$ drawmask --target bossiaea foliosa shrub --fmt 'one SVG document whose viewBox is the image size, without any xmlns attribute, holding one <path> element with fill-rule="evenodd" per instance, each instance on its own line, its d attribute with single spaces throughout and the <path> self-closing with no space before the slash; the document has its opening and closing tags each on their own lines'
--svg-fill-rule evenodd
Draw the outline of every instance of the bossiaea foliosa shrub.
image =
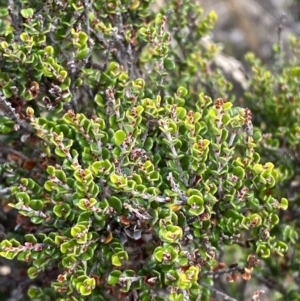
<svg viewBox="0 0 300 301">
<path fill-rule="evenodd" d="M 257 262 L 256 256 L 266 258 L 270 256 L 270 252 L 281 254 L 286 251 L 286 245 L 270 236 L 270 230 L 278 221 L 277 210 L 286 208 L 286 199 L 278 201 L 266 192 L 274 186 L 278 173 L 272 163 L 260 164 L 260 157 L 254 150 L 257 133 L 252 137 L 246 133 L 251 127 L 251 116 L 249 111 L 241 109 L 235 112 L 230 103 L 219 99 L 214 103 L 208 98 L 200 95 L 196 112 L 184 110 L 184 96 L 187 91 L 180 86 L 177 93 L 166 101 L 141 97 L 134 105 L 127 101 L 113 111 L 107 123 L 102 117 L 87 118 L 82 114 L 69 111 L 54 123 L 43 118 L 36 119 L 29 108 L 31 120 L 40 137 L 53 146 L 58 159 L 56 165 L 47 167 L 48 179 L 41 185 L 32 179 L 22 179 L 21 184 L 13 189 L 17 200 L 13 206 L 37 225 L 41 224 L 49 230 L 36 234 L 25 234 L 23 244 L 13 239 L 3 241 L 1 256 L 30 261 L 29 276 L 33 278 L 46 269 L 57 267 L 59 274 L 51 286 L 57 291 L 68 295 L 77 290 L 82 296 L 93 294 L 98 296 L 117 286 L 124 295 L 138 291 L 143 300 L 148 300 L 150 292 L 155 296 L 155 288 L 173 288 L 168 298 L 179 301 L 185 293 L 193 301 L 200 295 L 207 296 L 206 288 L 200 284 L 212 285 L 211 268 L 217 265 L 216 256 L 223 244 L 242 243 L 244 239 L 253 240 L 249 260 L 233 270 L 245 276 L 253 270 L 252 261 Z M 140 87 L 134 89 L 138 96 L 143 94 L 143 79 L 138 79 Z M 31 289 L 30 293 L 35 297 L 36 290 Z M 116 115 L 124 116 L 117 121 Z M 237 133 L 245 125 L 245 130 Z"/>
<path fill-rule="evenodd" d="M 282 180 L 277 183 L 277 187 L 273 191 L 273 195 L 279 198 L 284 195 L 289 197 L 289 209 L 281 213 L 280 217 L 281 221 L 274 229 L 273 233 L 277 233 L 277 237 L 281 236 L 284 241 L 289 244 L 289 251 L 278 266 L 277 260 L 269 258 L 266 267 L 263 272 L 263 276 L 268 276 L 272 273 L 272 278 L 276 279 L 277 287 L 281 286 L 281 291 L 283 296 L 281 300 L 300 300 L 299 287 L 299 282 L 297 277 L 300 267 L 300 258 L 299 247 L 299 231 L 300 227 L 299 218 L 299 207 L 300 203 L 299 194 L 299 169 L 300 159 L 299 155 L 300 147 L 300 129 L 299 90 L 299 80 L 300 76 L 299 61 L 300 39 L 290 36 L 289 39 L 289 52 L 285 51 L 275 43 L 274 48 L 277 59 L 272 67 L 265 66 L 255 55 L 249 53 L 246 57 L 251 66 L 251 75 L 249 79 L 249 87 L 245 94 L 245 102 L 251 110 L 253 114 L 253 123 L 261 130 L 262 138 L 258 145 L 258 151 L 264 160 L 275 162 L 282 176 Z"/>
<path fill-rule="evenodd" d="M 34 232 L 25 234 L 22 239 L 8 238 L 2 241 L 0 255 L 6 258 L 29 262 L 28 275 L 33 279 L 42 274 L 50 281 L 44 287 L 32 286 L 28 291 L 30 298 L 41 300 L 177 300 L 209 300 L 212 292 L 227 296 L 214 287 L 217 275 L 226 274 L 228 282 L 234 282 L 239 277 L 247 281 L 262 259 L 281 257 L 287 250 L 287 245 L 270 233 L 279 220 L 278 211 L 287 209 L 287 199 L 272 195 L 272 189 L 283 175 L 271 162 L 262 162 L 256 148 L 262 137 L 258 129 L 253 130 L 252 115 L 250 109 L 236 107 L 224 97 L 213 100 L 200 91 L 196 94 L 189 82 L 188 69 L 193 76 L 197 70 L 191 66 L 194 56 L 176 64 L 176 45 L 172 48 L 172 14 L 178 10 L 177 1 L 171 2 L 172 10 L 154 17 L 150 14 L 149 1 L 93 1 L 46 2 L 44 7 L 22 1 L 23 29 L 14 25 L 17 8 L 8 7 L 1 10 L 3 16 L 10 15 L 9 25 L 1 25 L 3 40 L 0 45 L 0 53 L 5 65 L 1 75 L 1 103 L 4 113 L 2 131 L 7 137 L 7 145 L 26 140 L 22 150 L 48 159 L 35 169 L 17 165 L 13 185 L 11 180 L 6 183 L 15 199 L 10 205 L 36 226 Z M 213 14 L 198 23 L 197 39 L 208 32 L 215 18 Z M 229 88 L 216 72 L 206 76 L 208 81 L 225 93 Z M 227 247 L 235 244 L 242 253 L 242 260 L 235 264 Z M 213 50 L 206 58 L 198 57 L 198 62 L 205 71 Z M 186 68 L 186 72 L 177 84 L 172 80 Z M 219 262 L 219 255 L 224 252 L 230 262 Z M 180 40 L 184 32 L 177 31 L 174 35 Z M 182 12 L 188 16 L 193 5 Z M 3 168 L 11 171 L 11 165 L 7 164 Z M 260 290 L 252 297 L 259 298 Z M 181 30 L 186 25 L 183 18 Z M 197 8 L 197 18 L 201 11 Z"/>
</svg>

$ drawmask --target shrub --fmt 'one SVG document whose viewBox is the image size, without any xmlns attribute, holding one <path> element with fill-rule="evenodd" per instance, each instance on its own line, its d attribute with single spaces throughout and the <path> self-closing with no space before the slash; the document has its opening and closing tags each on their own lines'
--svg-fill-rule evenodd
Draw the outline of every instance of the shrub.
<svg viewBox="0 0 300 301">
<path fill-rule="evenodd" d="M 273 189 L 273 193 L 279 198 L 287 195 L 289 199 L 289 208 L 286 212 L 281 214 L 281 221 L 274 230 L 277 236 L 282 238 L 290 247 L 289 251 L 278 265 L 278 261 L 270 258 L 264 270 L 262 279 L 268 278 L 272 273 L 272 287 L 280 290 L 283 297 L 281 300 L 291 299 L 296 300 L 300 299 L 297 276 L 299 269 L 299 251 L 294 251 L 299 249 L 298 242 L 299 236 L 298 234 L 300 225 L 299 220 L 299 152 L 300 148 L 299 139 L 299 131 L 300 127 L 299 120 L 299 98 L 298 94 L 300 70 L 297 66 L 299 63 L 299 56 L 300 42 L 299 38 L 290 37 L 289 42 L 292 55 L 286 58 L 286 53 L 282 51 L 278 44 L 274 45 L 275 55 L 277 59 L 272 69 L 262 64 L 263 63 L 250 52 L 246 57 L 252 68 L 252 73 L 249 80 L 249 87 L 245 94 L 245 101 L 253 113 L 253 123 L 262 131 L 262 139 L 258 144 L 258 151 L 265 160 L 275 162 L 279 169 L 283 179 L 278 184 L 276 189 Z M 286 62 L 283 65 L 284 58 Z"/>
<path fill-rule="evenodd" d="M 29 298 L 43 300 L 166 300 L 210 300 L 211 292 L 230 298 L 215 285 L 218 281 L 217 276 L 227 275 L 227 282 L 235 282 L 240 276 L 246 281 L 262 259 L 281 257 L 287 250 L 287 245 L 270 233 L 279 220 L 279 209 L 287 210 L 287 200 L 270 192 L 285 175 L 270 162 L 262 162 L 255 146 L 263 139 L 259 129 L 253 129 L 251 110 L 234 106 L 227 96 L 230 86 L 218 71 L 209 73 L 209 68 L 217 49 L 214 44 L 203 55 L 189 42 L 206 35 L 216 19 L 214 13 L 201 20 L 201 9 L 188 1 L 170 1 L 171 10 L 165 10 L 153 17 L 149 9 L 150 1 L 71 1 L 46 1 L 43 5 L 21 0 L 21 6 L 3 8 L 0 12 L 7 20 L 0 23 L 2 40 L 0 50 L 2 62 L 1 83 L 2 132 L 11 162 L 3 164 L 4 192 L 11 191 L 16 201 L 9 204 L 26 220 L 22 229 L 32 231 L 19 238 L 9 237 L 1 242 L 1 257 L 29 262 L 28 274 L 31 279 L 42 276 L 48 280 L 41 288 L 36 283 L 28 289 Z M 204 93 L 204 87 L 212 89 L 221 97 L 213 100 Z M 230 254 L 240 251 L 240 262 L 236 263 Z M 200 87 L 194 77 L 198 74 L 205 74 Z M 258 300 L 261 290 L 253 294 L 253 300 Z M 177 56 L 183 48 L 183 59 Z M 9 152 L 18 146 L 20 151 Z"/>
</svg>

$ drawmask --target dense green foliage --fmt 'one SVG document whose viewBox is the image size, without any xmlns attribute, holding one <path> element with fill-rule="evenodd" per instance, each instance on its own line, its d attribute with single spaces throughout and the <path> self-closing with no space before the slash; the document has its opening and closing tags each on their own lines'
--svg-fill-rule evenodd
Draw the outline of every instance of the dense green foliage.
<svg viewBox="0 0 300 301">
<path fill-rule="evenodd" d="M 215 43 L 203 48 L 199 42 L 212 28 L 217 16 L 213 13 L 203 17 L 201 7 L 187 0 L 169 1 L 160 13 L 153 14 L 149 1 L 103 1 L 21 1 L 0 8 L 0 54 L 1 60 L 0 83 L 0 118 L 1 144 L 5 160 L 0 162 L 2 206 L 8 203 L 17 212 L 18 234 L 8 231 L 0 244 L 0 256 L 28 262 L 28 276 L 32 279 L 48 279 L 42 287 L 37 280 L 28 290 L 28 296 L 35 300 L 209 300 L 216 294 L 222 297 L 258 300 L 262 292 L 253 281 L 251 297 L 238 293 L 240 285 L 252 278 L 263 279 L 278 300 L 294 300 L 298 298 L 296 277 L 292 278 L 299 269 L 298 222 L 293 214 L 297 209 L 299 197 L 295 196 L 289 210 L 287 197 L 297 176 L 297 152 L 299 148 L 299 107 L 298 85 L 300 73 L 295 61 L 273 74 L 252 55 L 247 56 L 253 66 L 253 76 L 250 80 L 243 107 L 235 105 L 232 87 L 219 70 L 213 68 L 214 57 L 220 49 Z M 284 277 L 268 282 L 268 275 L 281 275 L 284 266 Z M 291 40 L 297 61 L 298 40 Z M 286 284 L 288 276 L 294 280 Z"/>
</svg>

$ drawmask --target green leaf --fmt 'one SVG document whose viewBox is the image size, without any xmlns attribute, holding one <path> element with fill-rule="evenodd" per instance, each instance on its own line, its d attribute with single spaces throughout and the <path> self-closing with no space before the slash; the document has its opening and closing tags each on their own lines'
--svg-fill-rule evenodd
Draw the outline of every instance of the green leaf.
<svg viewBox="0 0 300 301">
<path fill-rule="evenodd" d="M 141 78 L 137 78 L 139 79 L 134 80 L 132 84 L 133 86 L 133 87 L 137 88 L 142 89 L 145 87 L 145 81 Z"/>
<path fill-rule="evenodd" d="M 27 292 L 28 296 L 32 299 L 38 299 L 42 298 L 43 294 L 43 290 L 42 292 L 41 288 L 31 286 L 31 288 L 30 286 Z"/>
<path fill-rule="evenodd" d="M 145 140 L 144 147 L 145 151 L 151 151 L 151 150 L 153 147 L 154 142 L 152 137 L 147 137 L 146 142 Z"/>
<path fill-rule="evenodd" d="M 184 97 L 188 94 L 188 90 L 184 87 L 181 86 L 177 89 L 176 96 L 180 97 Z"/>
<path fill-rule="evenodd" d="M 3 7 L 1 7 L 0 10 L 0 18 L 2 18 L 6 17 L 9 13 L 7 8 Z"/>
<path fill-rule="evenodd" d="M 88 211 L 97 204 L 97 200 L 94 198 L 88 199 L 84 198 L 79 200 L 78 204 L 77 204 L 80 209 L 85 211 L 89 210 Z"/>
<path fill-rule="evenodd" d="M 181 107 L 177 107 L 176 110 L 177 115 L 179 119 L 184 120 L 186 116 L 187 112 L 185 108 Z"/>
<path fill-rule="evenodd" d="M 177 293 L 173 292 L 175 293 L 170 293 L 169 298 L 170 301 L 184 301 L 184 295 L 181 293 Z"/>
<path fill-rule="evenodd" d="M 188 265 L 188 259 L 186 255 L 183 251 L 181 251 L 178 256 L 177 261 L 177 262 L 180 266 L 184 266 Z"/>
<path fill-rule="evenodd" d="M 5 49 L 9 47 L 9 45 L 6 41 L 2 41 L 0 44 L 0 47 L 3 49 Z M 1 12 L 1 8 L 0 10 Z"/>
<path fill-rule="evenodd" d="M 62 263 L 63 267 L 66 268 L 72 268 L 77 261 L 76 257 L 72 256 L 65 256 L 64 258 L 63 256 Z"/>
<path fill-rule="evenodd" d="M 120 212 L 122 209 L 123 205 L 121 200 L 115 196 L 112 196 L 112 197 L 108 199 L 108 202 L 110 206 L 114 208 L 117 212 Z"/>
<path fill-rule="evenodd" d="M 159 237 L 165 242 L 170 243 L 174 243 L 181 239 L 183 235 L 183 232 L 181 228 L 177 226 L 171 225 L 167 225 L 165 229 L 162 225 L 159 231 Z"/>
<path fill-rule="evenodd" d="M 114 173 L 110 175 L 110 179 L 113 184 L 117 183 L 119 181 L 120 177 L 116 174 L 114 174 Z"/>
<path fill-rule="evenodd" d="M 55 154 L 56 154 L 60 157 L 65 158 L 66 156 L 65 152 L 64 152 L 60 149 L 59 148 L 55 148 Z"/>
<path fill-rule="evenodd" d="M 152 162 L 148 160 L 146 162 L 145 160 L 144 167 L 144 168 L 148 174 L 152 174 L 150 173 L 154 172 L 154 166 Z"/>
<path fill-rule="evenodd" d="M 268 219 L 273 227 L 274 226 L 277 224 L 278 224 L 279 220 L 279 218 L 277 214 L 273 213 L 271 213 Z"/>
<path fill-rule="evenodd" d="M 169 71 L 173 70 L 176 66 L 174 61 L 175 60 L 168 57 L 164 59 L 164 68 L 168 71 Z"/>
<path fill-rule="evenodd" d="M 65 171 L 59 170 L 55 170 L 55 175 L 60 181 L 65 182 L 67 181 L 67 178 L 65 173 L 63 172 Z"/>
<path fill-rule="evenodd" d="M 96 285 L 96 281 L 95 278 L 88 278 L 83 281 L 78 290 L 81 295 L 83 296 L 87 296 L 91 294 L 93 289 L 94 289 Z"/>
<path fill-rule="evenodd" d="M 157 261 L 160 262 L 164 262 L 164 264 L 170 264 L 176 261 L 178 254 L 177 250 L 175 250 L 172 246 L 169 246 L 165 247 L 157 247 L 154 252 L 154 256 Z"/>
<path fill-rule="evenodd" d="M 18 192 L 16 195 L 17 200 L 20 202 L 25 203 L 23 204 L 28 205 L 30 201 L 30 198 L 28 194 L 24 192 Z"/>
<path fill-rule="evenodd" d="M 256 250 L 256 253 L 263 258 L 267 258 L 269 257 L 271 252 L 270 251 L 269 247 L 264 243 L 259 243 Z"/>
<path fill-rule="evenodd" d="M 116 144 L 116 145 L 120 146 L 125 139 L 126 138 L 126 134 L 123 130 L 119 130 L 115 132 L 114 135 L 114 140 Z"/>
<path fill-rule="evenodd" d="M 157 171 L 152 172 L 149 176 L 150 180 L 154 182 L 157 181 L 161 180 L 160 179 L 160 173 Z"/>
<path fill-rule="evenodd" d="M 300 77 L 300 67 L 294 67 L 292 68 L 291 68 L 289 72 L 291 75 L 296 77 Z"/>
<path fill-rule="evenodd" d="M 236 168 L 235 166 L 233 173 L 241 179 L 244 179 L 245 177 L 245 171 L 242 167 L 238 166 Z"/>
<path fill-rule="evenodd" d="M 118 270 L 115 270 L 111 272 L 110 273 L 108 277 L 108 284 L 111 285 L 116 285 L 118 282 L 119 278 L 122 273 L 122 272 Z"/>
<path fill-rule="evenodd" d="M 32 216 L 30 219 L 31 222 L 35 224 L 40 224 L 45 222 L 45 218 L 43 217 L 36 216 Z"/>
<path fill-rule="evenodd" d="M 285 198 L 281 198 L 280 204 L 278 205 L 278 209 L 287 210 L 288 206 L 288 200 Z"/>
<path fill-rule="evenodd" d="M 34 14 L 34 10 L 32 8 L 28 8 L 26 9 L 22 9 L 21 12 L 22 17 L 26 19 L 31 18 L 32 18 L 33 14 Z"/>
<path fill-rule="evenodd" d="M 30 243 L 36 244 L 37 242 L 37 241 L 36 237 L 32 234 L 26 234 L 25 233 L 24 238 L 27 242 L 32 242 Z"/>
<path fill-rule="evenodd" d="M 225 112 L 226 111 L 230 109 L 233 105 L 231 102 L 226 102 L 223 104 L 223 108 Z"/>
<path fill-rule="evenodd" d="M 260 227 L 260 226 L 262 223 L 262 219 L 260 215 L 255 213 L 253 214 L 249 217 L 250 221 L 250 225 L 253 227 Z"/>
<path fill-rule="evenodd" d="M 90 49 L 87 47 L 85 48 L 84 48 L 80 50 L 79 51 L 76 56 L 76 59 L 82 60 L 86 58 L 89 54 L 90 53 Z"/>
<path fill-rule="evenodd" d="M 28 275 L 30 279 L 33 279 L 37 277 L 39 272 L 37 268 L 35 267 L 30 267 L 28 270 Z"/>
<path fill-rule="evenodd" d="M 45 200 L 31 200 L 29 203 L 29 205 L 33 210 L 42 211 L 44 207 Z"/>
<path fill-rule="evenodd" d="M 202 197 L 198 195 L 193 195 L 189 197 L 187 201 L 187 204 L 190 205 L 189 213 L 193 215 L 199 215 L 203 213 L 205 208 L 204 209 L 204 205 L 203 207 L 204 202 Z"/>
<path fill-rule="evenodd" d="M 72 248 L 74 244 L 74 242 L 67 241 L 67 242 L 62 243 L 60 246 L 60 250 L 62 253 L 66 253 L 70 254 L 70 248 Z"/>
<path fill-rule="evenodd" d="M 190 287 L 189 291 L 192 297 L 198 297 L 201 293 L 201 286 L 197 283 L 192 283 L 191 287 Z"/>
<path fill-rule="evenodd" d="M 71 233 L 72 237 L 76 237 L 75 238 L 79 236 L 85 231 L 86 231 L 86 226 L 77 224 L 78 225 L 73 226 L 71 229 Z"/>
<path fill-rule="evenodd" d="M 88 39 L 88 35 L 84 32 L 80 31 L 82 32 L 79 32 L 79 36 L 80 44 L 83 45 L 87 43 Z"/>
<path fill-rule="evenodd" d="M 285 254 L 288 250 L 288 248 L 287 244 L 283 243 L 285 242 L 279 241 L 277 243 L 276 241 L 275 248 L 275 249 L 278 255 L 279 254 L 280 256 L 284 256 L 284 252 Z"/>
<path fill-rule="evenodd" d="M 53 211 L 56 216 L 60 218 L 62 217 L 66 218 L 70 215 L 71 211 L 70 205 L 65 203 L 59 203 L 61 204 L 57 204 L 53 207 Z"/>
<path fill-rule="evenodd" d="M 112 171 L 113 167 L 112 163 L 108 160 L 107 159 L 103 161 L 97 161 L 92 164 L 92 171 L 93 171 L 95 175 L 102 175 L 103 173 L 108 174 Z M 98 171 L 100 170 L 101 172 Z"/>
<path fill-rule="evenodd" d="M 112 264 L 115 266 L 122 266 L 123 262 L 127 260 L 128 260 L 128 255 L 126 251 L 120 251 L 118 252 L 112 256 Z"/>
</svg>

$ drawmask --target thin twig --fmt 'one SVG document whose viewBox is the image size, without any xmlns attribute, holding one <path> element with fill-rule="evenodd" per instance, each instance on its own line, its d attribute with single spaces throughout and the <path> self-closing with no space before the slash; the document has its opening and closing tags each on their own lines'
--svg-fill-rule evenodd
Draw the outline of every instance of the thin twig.
<svg viewBox="0 0 300 301">
<path fill-rule="evenodd" d="M 12 188 L 10 187 L 6 187 L 8 188 L 5 188 L 1 190 L 0 191 L 0 196 L 7 195 L 9 192 L 10 194 L 10 192 Z"/>
<path fill-rule="evenodd" d="M 21 2 L 17 0 L 9 0 L 8 3 L 8 10 L 11 20 L 11 25 L 13 26 L 14 30 L 14 38 L 16 42 L 19 42 L 20 38 L 21 28 L 21 22 L 22 24 L 21 16 L 20 12 L 22 7 Z M 17 7 L 17 11 L 15 15 L 14 11 L 14 8 Z"/>
<path fill-rule="evenodd" d="M 205 271 L 201 273 L 201 276 L 216 276 L 220 275 L 229 274 L 236 272 L 241 272 L 242 270 L 243 269 L 239 266 L 234 266 L 236 267 L 222 269 L 217 271 Z"/>
<path fill-rule="evenodd" d="M 201 282 L 200 281 L 200 285 L 214 292 L 218 295 L 222 296 L 225 299 L 223 300 L 232 301 L 238 301 L 237 299 L 233 298 L 222 292 L 211 286 L 205 284 Z"/>
<path fill-rule="evenodd" d="M 285 288 L 275 280 L 273 279 L 267 278 L 263 276 L 258 275 L 254 273 L 253 273 L 252 277 L 253 277 L 259 281 L 259 282 L 264 284 L 265 285 L 270 289 L 272 290 L 276 290 L 281 293 L 284 297 L 287 297 L 288 294 Z"/>
<path fill-rule="evenodd" d="M 14 154 L 23 159 L 24 160 L 29 160 L 29 157 L 25 155 L 25 154 L 14 149 L 10 147 L 3 145 L 3 143 L 0 143 L 1 154 Z"/>
<path fill-rule="evenodd" d="M 91 34 L 89 18 L 89 13 L 92 5 L 90 1 L 88 0 L 84 0 L 86 1 L 83 1 L 85 17 L 86 27 L 86 32 L 88 36 L 88 42 L 90 49 L 91 47 L 92 46 L 90 42 Z"/>
<path fill-rule="evenodd" d="M 15 110 L 7 100 L 5 97 L 6 96 L 0 96 L 0 102 L 1 108 L 4 114 L 11 119 L 17 123 L 17 124 L 28 132 L 31 133 L 35 133 L 35 130 L 32 125 L 23 120 L 21 120 L 19 114 L 15 112 Z"/>
<path fill-rule="evenodd" d="M 110 53 L 111 53 L 113 43 L 113 39 L 111 39 L 108 41 L 105 39 L 103 34 L 98 33 L 93 29 L 92 28 L 90 29 L 97 41 L 106 48 L 106 57 L 105 57 L 103 66 L 101 67 L 101 71 L 105 71 L 107 67 Z M 115 54 L 115 59 L 119 62 L 120 62 L 118 57 Z"/>
<path fill-rule="evenodd" d="M 280 22 L 277 29 L 278 42 L 278 46 L 277 61 L 275 65 L 277 68 L 278 73 L 280 69 L 280 68 L 282 64 L 283 55 L 282 50 L 282 43 L 283 45 L 282 38 L 282 33 L 284 29 L 284 24 L 286 17 L 283 13 L 280 19 Z"/>
<path fill-rule="evenodd" d="M 97 260 L 93 265 L 90 271 L 89 276 L 90 277 L 92 277 L 96 270 L 99 264 L 99 263 Z"/>
<path fill-rule="evenodd" d="M 105 39 L 103 34 L 101 33 L 96 32 L 93 28 L 90 28 L 90 30 L 93 34 L 99 43 L 105 47 L 106 49 L 109 48 L 109 44 L 106 39 Z"/>
<path fill-rule="evenodd" d="M 239 287 L 239 291 L 240 293 L 239 295 L 241 300 L 244 300 L 245 295 L 247 287 L 249 283 L 248 281 L 242 281 Z"/>
</svg>

